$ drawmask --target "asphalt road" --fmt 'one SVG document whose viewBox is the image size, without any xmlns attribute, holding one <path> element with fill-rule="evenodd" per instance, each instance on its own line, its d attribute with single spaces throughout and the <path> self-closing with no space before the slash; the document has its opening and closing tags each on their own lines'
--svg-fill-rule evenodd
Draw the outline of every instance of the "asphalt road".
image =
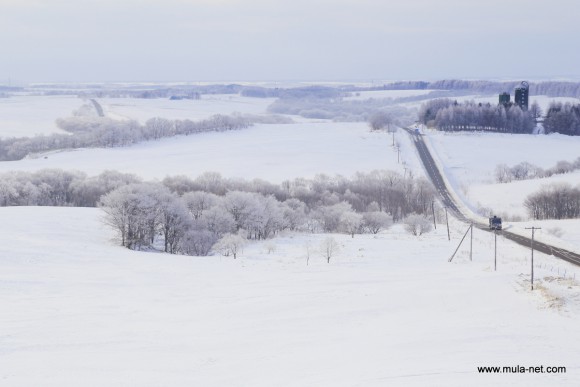
<svg viewBox="0 0 580 387">
<path fill-rule="evenodd" d="M 442 176 L 442 172 L 438 168 L 425 143 L 421 134 L 416 134 L 412 129 L 405 129 L 411 137 L 418 151 L 419 155 L 428 175 L 437 191 L 443 203 L 453 214 L 458 219 L 468 223 L 473 223 L 461 210 L 457 205 L 454 199 L 450 194 L 448 189 Z M 580 254 L 553 246 L 545 243 L 534 240 L 534 250 L 539 251 L 548 255 L 552 255 L 556 257 L 576 265 L 580 266 Z M 500 233 L 507 239 L 526 247 L 530 247 L 532 242 L 530 237 L 526 237 L 504 230 Z M 473 222 L 474 226 L 481 230 L 489 232 L 494 232 L 489 229 L 487 224 Z"/>
<path fill-rule="evenodd" d="M 94 106 L 96 110 L 99 117 L 104 117 L 105 115 L 101 105 L 94 99 L 90 99 L 90 100 Z"/>
</svg>

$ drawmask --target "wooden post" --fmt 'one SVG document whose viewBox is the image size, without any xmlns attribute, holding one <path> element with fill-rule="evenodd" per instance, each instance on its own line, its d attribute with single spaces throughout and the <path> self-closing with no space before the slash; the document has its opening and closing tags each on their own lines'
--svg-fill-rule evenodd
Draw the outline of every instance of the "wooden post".
<svg viewBox="0 0 580 387">
<path fill-rule="evenodd" d="M 473 223 L 471 223 L 470 230 L 471 228 L 470 243 L 470 261 L 472 261 L 472 254 L 473 238 Z"/>
<path fill-rule="evenodd" d="M 497 271 L 497 230 L 494 230 L 495 247 L 494 256 L 494 271 Z"/>
<path fill-rule="evenodd" d="M 432 208 L 433 220 L 435 231 L 436 229 L 436 221 L 434 209 L 434 201 L 432 201 Z"/>
<path fill-rule="evenodd" d="M 449 225 L 448 218 L 447 207 L 445 207 L 446 221 L 447 229 L 448 239 L 450 242 L 450 236 Z"/>
<path fill-rule="evenodd" d="M 534 268 L 533 264 L 534 252 L 533 243 L 534 245 L 534 238 L 535 230 L 540 229 L 542 228 L 534 227 L 526 228 L 526 229 L 530 229 L 532 230 L 531 247 L 531 290 L 535 289 L 534 288 L 533 286 L 534 284 Z"/>
</svg>

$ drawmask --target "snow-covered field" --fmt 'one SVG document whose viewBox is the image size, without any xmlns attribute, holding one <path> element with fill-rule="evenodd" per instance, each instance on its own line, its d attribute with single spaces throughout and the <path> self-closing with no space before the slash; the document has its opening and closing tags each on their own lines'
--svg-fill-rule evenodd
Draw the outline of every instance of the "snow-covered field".
<svg viewBox="0 0 580 387">
<path fill-rule="evenodd" d="M 434 90 L 375 90 L 371 91 L 364 91 L 352 93 L 354 94 L 349 97 L 345 97 L 344 100 L 364 100 L 374 98 L 374 99 L 387 98 L 399 98 L 406 97 L 423 95 L 428 94 Z"/>
<path fill-rule="evenodd" d="M 474 213 L 485 213 L 490 212 L 506 217 L 526 220 L 530 219 L 523 204 L 528 195 L 539 191 L 543 186 L 557 183 L 566 183 L 578 188 L 580 184 L 580 171 L 545 178 L 501 183 L 496 183 L 494 172 L 498 164 L 506 164 L 511 167 L 522 162 L 527 162 L 545 169 L 554 167 L 558 161 L 573 161 L 580 157 L 580 138 L 558 134 L 542 135 L 526 135 L 487 133 L 469 133 L 465 132 L 447 133 L 426 130 L 424 137 L 440 163 L 444 166 L 446 177 L 457 194 Z M 554 243 L 564 248 L 580 251 L 580 220 L 568 220 L 566 221 L 547 221 L 535 222 L 534 225 L 549 228 L 562 228 L 559 238 L 545 231 L 538 235 L 538 240 Z M 532 225 L 528 222 L 512 222 L 512 231 L 525 233 L 524 228 Z"/>
<path fill-rule="evenodd" d="M 495 177 L 494 172 L 498 164 L 506 164 L 510 167 L 525 161 L 545 169 L 554 167 L 558 161 L 567 161 L 572 162 L 580 156 L 580 137 L 557 134 L 543 135 L 508 134 L 472 132 L 447 132 L 427 131 L 424 138 L 431 143 L 440 160 L 446 165 L 446 173 L 461 183 L 467 185 L 495 183 Z"/>
<path fill-rule="evenodd" d="M 497 272 L 493 271 L 492 241 L 488 233 L 475 233 L 473 263 L 463 247 L 452 264 L 447 262 L 457 242 L 448 242 L 444 228 L 417 239 L 403 232 L 399 226 L 375 236 L 335 235 L 343 250 L 328 264 L 314 252 L 307 267 L 305 245 L 317 246 L 324 235 L 290 234 L 265 242 L 277 248 L 269 255 L 264 244 L 250 244 L 237 260 L 217 256 L 202 258 L 129 251 L 114 244 L 112 232 L 102 224 L 99 209 L 0 207 L 0 290 L 0 358 L 0 381 L 2 386 L 157 386 L 161 385 L 216 386 L 450 386 L 516 386 L 579 385 L 580 368 L 576 362 L 580 332 L 577 327 L 580 297 L 580 287 L 577 281 L 552 278 L 550 268 L 537 268 L 539 290 L 529 292 L 527 250 L 501 240 Z M 478 374 L 477 366 L 566 366 L 566 374 Z M 452 221 L 452 234 L 456 239 L 464 229 Z M 541 255 L 536 258 L 540 266 L 550 261 Z"/>
<path fill-rule="evenodd" d="M 204 95 L 198 100 L 143 99 L 139 98 L 102 98 L 98 100 L 107 116 L 116 119 L 133 119 L 143 123 L 152 117 L 161 117 L 169 119 L 189 119 L 194 121 L 208 118 L 216 114 L 227 114 L 236 113 L 261 115 L 266 113 L 267 107 L 274 102 L 275 98 L 250 98 L 232 94 L 233 95 Z"/>
<path fill-rule="evenodd" d="M 22 95 L 5 98 L 0 98 L 0 138 L 15 137 L 29 137 L 41 134 L 66 133 L 57 127 L 55 123 L 56 119 L 72 115 L 72 112 L 80 107 L 85 103 L 82 99 L 72 96 L 34 96 Z"/>
<path fill-rule="evenodd" d="M 11 162 L 0 162 L 0 172 L 15 170 L 31 171 L 48 168 L 77 169 L 94 176 L 105 170 L 110 169 L 133 173 L 148 179 L 180 174 L 195 177 L 207 171 L 216 171 L 226 177 L 257 178 L 278 182 L 299 177 L 310 178 L 318 174 L 351 176 L 358 171 L 369 171 L 377 169 L 391 169 L 404 173 L 403 166 L 421 172 L 420 165 L 411 152 L 409 137 L 401 132 L 396 135 L 403 148 L 402 157 L 408 164 L 397 164 L 397 151 L 391 147 L 392 135 L 384 132 L 371 132 L 365 123 L 337 123 L 327 122 L 271 125 L 258 125 L 237 131 L 184 136 L 143 143 L 128 148 L 86 149 L 53 153 L 40 157 Z"/>
<path fill-rule="evenodd" d="M 493 235 L 475 230 L 473 263 L 464 245 L 452 263 L 447 262 L 467 226 L 451 219 L 451 243 L 442 224 L 434 232 L 417 238 L 405 233 L 400 225 L 378 235 L 335 235 L 343 250 L 327 264 L 316 249 L 327 234 L 285 234 L 268 241 L 250 243 L 237 260 L 219 256 L 189 257 L 150 252 L 135 252 L 117 246 L 113 232 L 103 224 L 101 210 L 82 208 L 0 207 L 0 387 L 49 386 L 324 386 L 513 386 L 580 385 L 580 367 L 577 363 L 580 304 L 580 269 L 542 254 L 535 254 L 536 291 L 529 291 L 530 251 L 498 237 L 498 272 L 493 272 Z M 402 163 L 398 163 L 390 134 L 370 131 L 366 123 L 300 122 L 286 125 L 259 125 L 238 131 L 172 138 L 116 149 L 88 149 L 52 153 L 19 161 L 0 163 L 0 172 L 49 168 L 77 169 L 95 175 L 107 169 L 131 172 L 150 180 L 181 174 L 195 177 L 206 171 L 217 171 L 226 177 L 259 178 L 275 182 L 320 174 L 351 176 L 358 171 L 388 169 L 424 175 L 408 135 L 398 132 Z M 452 134 L 427 132 L 425 136 L 457 192 L 473 208 L 482 206 L 518 214 L 525 195 L 551 179 L 494 185 L 493 172 L 498 163 L 512 165 L 526 161 L 547 169 L 560 160 L 572 161 L 580 155 L 580 138 L 555 135 L 545 136 Z M 201 119 L 217 113 L 264 114 L 271 101 L 233 96 L 215 96 L 196 101 L 109 99 L 99 100 L 110 117 L 143 120 L 153 117 Z M 544 222 L 536 237 L 570 248 L 580 246 L 578 220 Z M 27 135 L 34 135 L 32 121 L 48 123 L 77 109 L 83 101 L 73 97 L 53 97 L 61 109 L 48 109 L 23 122 Z M 517 366 L 567 366 L 566 374 L 478 374 L 477 366 Z M 18 119 L 36 104 L 39 110 L 47 97 L 2 116 Z M 579 173 L 551 177 L 578 185 Z M 514 232 L 531 223 L 507 223 Z M 311 247 L 310 265 L 306 266 L 306 245 Z"/>
</svg>

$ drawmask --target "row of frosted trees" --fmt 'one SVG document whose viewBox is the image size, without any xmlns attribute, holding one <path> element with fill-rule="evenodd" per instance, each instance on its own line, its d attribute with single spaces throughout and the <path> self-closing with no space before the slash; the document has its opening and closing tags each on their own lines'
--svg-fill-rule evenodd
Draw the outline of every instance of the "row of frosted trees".
<svg viewBox="0 0 580 387">
<path fill-rule="evenodd" d="M 120 242 L 130 249 L 141 249 L 155 246 L 171 253 L 203 255 L 221 238 L 227 235 L 242 233 L 244 238 L 257 239 L 269 238 L 283 230 L 297 230 L 315 232 L 344 232 L 352 235 L 363 232 L 375 233 L 413 213 L 427 214 L 434 199 L 434 190 L 428 181 L 404 176 L 392 171 L 375 171 L 367 173 L 358 173 L 350 179 L 339 176 L 320 175 L 312 179 L 297 179 L 275 184 L 260 180 L 227 179 L 216 173 L 206 173 L 194 179 L 183 176 L 168 177 L 159 183 L 144 182 L 134 175 L 108 171 L 90 178 L 83 173 L 52 169 L 32 173 L 16 172 L 0 175 L 0 205 L 101 206 L 107 214 L 107 221 L 118 231 Z"/>
<path fill-rule="evenodd" d="M 229 183 L 216 176 L 206 175 L 198 182 L 183 177 L 166 179 L 165 183 L 143 183 L 126 185 L 103 196 L 99 204 L 107 214 L 107 222 L 118 231 L 122 245 L 132 249 L 142 249 L 162 243 L 165 252 L 199 255 L 206 255 L 218 241 L 237 235 L 245 239 L 266 239 L 284 230 L 343 232 L 353 235 L 364 232 L 376 233 L 390 225 L 393 221 L 412 213 L 427 213 L 434 198 L 432 187 L 425 180 L 405 179 L 395 173 L 374 172 L 369 174 L 359 174 L 352 180 L 322 176 L 311 181 L 300 180 L 286 183 L 278 187 L 260 181 L 248 182 L 236 182 L 234 186 L 247 191 L 233 190 L 223 187 Z M 190 190 L 189 187 L 206 183 L 205 190 Z M 163 242 L 156 241 L 158 234 Z"/>
<path fill-rule="evenodd" d="M 507 106 L 486 104 L 471 102 L 460 103 L 447 99 L 437 99 L 423 104 L 419 112 L 419 120 L 425 124 L 444 131 L 467 131 L 471 130 L 482 131 L 491 131 L 511 133 L 532 133 L 535 127 L 534 108 L 529 111 L 523 111 L 519 106 L 515 105 Z"/>
<path fill-rule="evenodd" d="M 56 120 L 58 126 L 70 134 L 55 134 L 43 136 L 20 138 L 10 138 L 0 140 L 0 161 L 13 160 L 19 160 L 30 154 L 55 150 L 94 147 L 118 147 L 131 145 L 139 142 L 180 135 L 189 135 L 199 133 L 215 131 L 224 131 L 247 128 L 252 124 L 252 120 L 239 115 L 215 115 L 207 119 L 198 121 L 184 120 L 172 120 L 161 118 L 152 118 L 142 125 L 132 120 L 127 121 L 115 120 L 105 117 L 91 117 L 79 116 Z"/>
<path fill-rule="evenodd" d="M 539 191 L 528 196 L 524 204 L 530 216 L 534 219 L 565 219 L 580 218 L 580 188 L 574 188 L 568 184 L 555 184 L 544 187 Z"/>
<path fill-rule="evenodd" d="M 547 134 L 555 132 L 568 135 L 580 135 L 580 104 L 576 104 L 555 102 L 550 104 L 543 126 Z"/>
</svg>

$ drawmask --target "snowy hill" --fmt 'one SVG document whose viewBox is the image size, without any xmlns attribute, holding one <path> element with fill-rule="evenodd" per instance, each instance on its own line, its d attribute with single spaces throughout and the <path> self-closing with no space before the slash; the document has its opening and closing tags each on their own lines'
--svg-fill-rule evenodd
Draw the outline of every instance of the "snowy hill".
<svg viewBox="0 0 580 387">
<path fill-rule="evenodd" d="M 580 155 L 580 138 L 557 134 L 543 135 L 529 135 L 486 133 L 472 133 L 462 132 L 450 133 L 427 131 L 424 137 L 429 143 L 434 154 L 444 167 L 447 178 L 457 194 L 473 212 L 485 215 L 490 212 L 503 216 L 508 222 L 507 227 L 511 227 L 509 231 L 530 235 L 524 227 L 537 226 L 544 226 L 537 236 L 540 240 L 574 251 L 580 251 L 578 236 L 580 232 L 580 220 L 572 219 L 561 221 L 556 220 L 532 222 L 524 206 L 525 199 L 531 194 L 550 184 L 565 183 L 577 188 L 580 181 L 580 171 L 554 175 L 550 177 L 499 183 L 495 181 L 494 170 L 500 164 L 505 164 L 511 167 L 522 162 L 527 162 L 544 169 L 552 168 L 560 161 L 574 162 Z"/>
<path fill-rule="evenodd" d="M 342 249 L 328 264 L 317 250 L 328 234 L 284 233 L 271 240 L 250 243 L 236 260 L 223 256 L 191 257 L 120 248 L 113 231 L 103 224 L 103 213 L 96 208 L 0 207 L 0 386 L 198 386 L 333 386 L 511 386 L 580 385 L 580 368 L 575 362 L 580 334 L 576 324 L 580 311 L 580 269 L 540 253 L 535 255 L 535 291 L 530 291 L 530 250 L 498 237 L 498 271 L 494 271 L 494 235 L 474 230 L 473 263 L 465 244 L 451 263 L 447 262 L 467 227 L 451 218 L 451 242 L 443 225 L 419 238 L 407 234 L 400 223 L 377 235 L 333 235 Z M 393 148 L 391 134 L 371 131 L 366 123 L 340 123 L 302 118 L 293 124 L 257 125 L 244 130 L 168 138 L 123 148 L 82 149 L 37 155 L 18 161 L 0 163 L 0 172 L 50 168 L 75 169 L 94 175 L 108 169 L 134 173 L 148 180 L 183 174 L 193 178 L 207 171 L 217 171 L 225 177 L 267 180 L 276 183 L 299 177 L 311 178 L 320 173 L 345 176 L 378 169 L 425 175 L 410 139 L 401 129 L 394 137 L 402 153 Z M 493 171 L 500 162 L 512 165 L 526 160 L 547 169 L 558 161 L 578 158 L 578 139 L 562 136 L 527 136 L 488 134 L 445 134 L 427 131 L 425 135 L 457 193 L 475 212 L 481 206 L 522 216 L 522 197 L 551 180 L 578 184 L 578 172 L 542 179 L 500 184 L 493 182 Z M 105 99 L 101 103 L 110 117 L 143 121 L 158 114 L 168 118 L 203 118 L 212 114 L 238 112 L 263 115 L 271 100 L 229 96 L 215 96 L 193 101 Z M 42 110 L 35 119 L 24 120 L 17 133 L 58 133 L 53 120 L 78 108 L 83 101 L 73 97 L 28 97 L 31 105 L 20 105 L 20 116 Z M 577 250 L 580 220 L 543 222 L 538 237 Z M 479 374 L 477 366 L 566 366 L 566 374 Z M 371 91 L 352 96 L 351 100 L 420 95 L 424 91 Z M 0 137 L 15 135 L 4 124 L 12 119 L 8 113 L 0 121 Z M 507 222 L 512 232 L 533 224 Z M 56 105 L 43 111 L 47 98 Z M 0 101 L 0 113 L 10 100 Z"/>
<path fill-rule="evenodd" d="M 412 168 L 420 174 L 421 168 L 412 151 L 412 146 L 407 135 L 400 131 L 396 138 L 404 148 L 401 161 L 407 161 L 405 165 L 397 163 L 397 153 L 391 146 L 393 137 L 385 132 L 371 132 L 366 123 L 338 123 L 326 122 L 268 125 L 257 125 L 243 130 L 178 137 L 141 143 L 130 147 L 99 149 L 86 149 L 59 152 L 18 161 L 0 163 L 0 172 L 17 170 L 32 171 L 47 168 L 76 169 L 95 175 L 109 169 L 133 173 L 148 179 L 183 174 L 194 177 L 208 171 L 216 171 L 227 177 L 234 177 L 250 179 L 258 178 L 276 182 L 299 177 L 310 178 L 320 173 L 331 175 L 340 174 L 348 177 L 359 171 L 369 171 L 377 169 L 389 169 L 404 173 L 403 167 Z"/>
<path fill-rule="evenodd" d="M 574 362 L 579 334 L 577 323 L 579 284 L 571 280 L 550 281 L 550 271 L 539 271 L 541 290 L 531 293 L 525 279 L 527 250 L 501 240 L 498 272 L 493 271 L 489 234 L 475 234 L 473 264 L 463 248 L 452 264 L 446 261 L 456 244 L 448 242 L 443 228 L 418 240 L 396 227 L 375 237 L 335 235 L 343 249 L 329 264 L 314 252 L 307 267 L 305 245 L 317 246 L 324 234 L 289 234 L 264 243 L 250 245 L 237 260 L 217 256 L 202 258 L 129 251 L 116 245 L 97 208 L 0 208 L 2 242 L 0 246 L 0 304 L 7 313 L 0 314 L 1 354 L 0 380 L 4 386 L 77 386 L 82 379 L 83 385 L 150 386 L 158 385 L 257 386 L 511 385 L 516 386 L 578 385 L 580 370 Z M 477 373 L 477 366 L 514 366 L 567 366 L 567 374 L 497 375 Z M 464 226 L 452 224 L 452 235 L 457 236 Z M 265 243 L 274 243 L 275 251 L 268 254 Z"/>
</svg>

